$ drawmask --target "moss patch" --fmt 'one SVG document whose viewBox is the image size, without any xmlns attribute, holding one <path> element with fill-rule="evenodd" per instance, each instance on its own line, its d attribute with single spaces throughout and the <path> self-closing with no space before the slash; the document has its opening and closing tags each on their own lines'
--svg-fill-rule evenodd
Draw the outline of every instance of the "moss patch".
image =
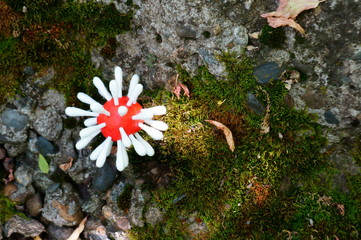
<svg viewBox="0 0 361 240">
<path fill-rule="evenodd" d="M 259 39 L 261 43 L 273 48 L 281 48 L 284 43 L 286 39 L 286 37 L 285 32 L 283 28 L 273 28 L 267 24 L 262 28 L 259 38 Z"/>
<path fill-rule="evenodd" d="M 359 205 L 360 194 L 358 190 L 347 193 L 340 191 L 333 181 L 337 170 L 326 161 L 328 153 L 321 153 L 326 141 L 323 135 L 324 129 L 315 122 L 315 117 L 302 110 L 296 110 L 287 106 L 286 100 L 288 92 L 282 81 L 274 81 L 264 86 L 259 86 L 253 76 L 253 65 L 249 59 L 226 53 L 218 57 L 225 65 L 228 75 L 223 79 L 217 79 L 205 68 L 200 68 L 197 75 L 193 76 L 179 68 L 179 79 L 191 89 L 191 98 L 183 96 L 178 100 L 169 93 L 161 91 L 152 99 L 160 104 L 166 103 L 168 112 L 162 119 L 169 124 L 169 129 L 165 134 L 164 142 L 158 147 L 157 160 L 169 165 L 174 179 L 171 185 L 164 189 L 152 189 L 153 201 L 166 212 L 163 222 L 155 226 L 133 229 L 134 239 L 185 239 L 192 234 L 189 228 L 188 216 L 196 211 L 198 215 L 197 222 L 207 224 L 208 231 L 199 235 L 195 239 L 285 239 L 289 237 L 296 239 L 336 237 L 354 239 L 358 233 L 360 212 Z M 206 122 L 207 118 L 218 121 L 228 126 L 234 135 L 236 148 L 234 152 L 230 151 L 222 132 Z M 246 105 L 247 95 L 251 91 L 264 105 L 269 107 L 268 117 L 255 114 Z M 349 182 L 355 190 L 359 181 L 359 176 L 350 176 Z M 261 134 L 261 127 L 265 124 L 270 127 L 270 133 Z M 332 199 L 328 202 L 321 202 L 328 197 Z M 341 210 L 348 209 L 348 213 Z"/>
<path fill-rule="evenodd" d="M 129 30 L 133 14 L 132 10 L 124 14 L 118 12 L 113 4 L 106 5 L 93 0 L 82 3 L 71 0 L 64 1 L 54 0 L 41 1 L 37 0 L 22 0 L 18 1 L 0 1 L 2 5 L 6 6 L 7 11 L 12 11 L 16 19 L 16 29 L 22 29 L 9 36 L 9 29 L 15 29 L 14 24 L 7 24 L 6 30 L 0 29 L 0 62 L 1 66 L 0 75 L 0 104 L 8 97 L 14 96 L 19 86 L 23 81 L 22 71 L 25 66 L 31 66 L 38 72 L 52 66 L 57 74 L 50 86 L 65 93 L 69 103 L 74 103 L 75 92 L 82 91 L 91 94 L 94 90 L 89 79 L 95 76 L 101 76 L 101 71 L 95 68 L 91 62 L 90 51 L 95 47 L 102 47 L 106 49 L 106 53 L 109 57 L 113 54 L 115 45 L 112 40 L 117 35 Z"/>
</svg>

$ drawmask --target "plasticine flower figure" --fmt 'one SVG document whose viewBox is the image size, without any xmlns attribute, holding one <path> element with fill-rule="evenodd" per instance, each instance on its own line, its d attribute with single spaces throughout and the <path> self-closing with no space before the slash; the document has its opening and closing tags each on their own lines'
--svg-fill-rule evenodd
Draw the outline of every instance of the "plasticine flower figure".
<svg viewBox="0 0 361 240">
<path fill-rule="evenodd" d="M 81 92 L 77 93 L 77 98 L 82 102 L 90 105 L 90 111 L 74 107 L 66 107 L 65 112 L 69 117 L 84 116 L 89 116 L 84 122 L 85 128 L 80 131 L 80 139 L 76 144 L 76 148 L 79 150 L 85 147 L 95 137 L 101 132 L 106 139 L 97 147 L 92 152 L 90 156 L 90 160 L 96 160 L 96 166 L 100 168 L 104 165 L 107 157 L 110 153 L 113 142 L 117 142 L 116 166 L 119 171 L 123 171 L 128 165 L 129 160 L 126 149 L 133 145 L 136 152 L 141 156 L 154 156 L 154 150 L 150 144 L 145 140 L 141 136 L 138 132 L 142 129 L 155 140 L 159 140 L 163 139 L 163 131 L 167 130 L 168 126 L 165 122 L 151 119 L 156 115 L 164 115 L 167 109 L 163 106 L 158 106 L 150 108 L 144 108 L 136 101 L 143 89 L 143 85 L 139 83 L 139 76 L 134 74 L 131 79 L 127 96 L 122 96 L 122 69 L 119 67 L 115 67 L 115 80 L 111 80 L 109 83 L 110 94 L 104 84 L 98 77 L 93 77 L 93 83 L 101 96 L 108 100 L 102 105 L 86 94 Z"/>
</svg>

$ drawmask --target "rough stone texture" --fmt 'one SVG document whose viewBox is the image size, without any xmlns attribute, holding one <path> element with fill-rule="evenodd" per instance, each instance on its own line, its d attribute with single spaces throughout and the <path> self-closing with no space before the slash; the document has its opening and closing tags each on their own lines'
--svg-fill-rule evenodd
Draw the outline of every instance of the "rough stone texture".
<svg viewBox="0 0 361 240">
<path fill-rule="evenodd" d="M 23 203 L 31 196 L 35 193 L 35 190 L 33 186 L 32 185 L 24 186 L 16 182 L 15 183 L 16 187 L 17 185 L 17 190 L 10 195 L 9 198 L 13 201 L 19 203 Z"/>
<path fill-rule="evenodd" d="M 93 176 L 92 185 L 92 187 L 96 190 L 100 192 L 103 192 L 107 190 L 115 182 L 117 174 L 118 173 L 114 166 L 112 166 L 109 162 L 109 157 L 108 160 L 104 165 L 102 168 L 96 168 L 96 170 Z"/>
<path fill-rule="evenodd" d="M 52 222 L 58 226 L 74 226 L 79 224 L 82 219 L 83 215 L 81 208 L 79 204 L 79 199 L 77 195 L 70 184 L 64 183 L 61 187 L 52 192 L 48 191 L 46 193 L 44 201 L 44 206 L 42 212 L 42 216 L 47 220 Z"/>
<path fill-rule="evenodd" d="M 23 143 L 6 143 L 4 144 L 4 148 L 5 148 L 9 157 L 15 157 L 23 153 L 27 150 L 27 145 L 29 145 L 25 142 Z"/>
<path fill-rule="evenodd" d="M 59 139 L 54 142 L 55 145 L 58 146 L 59 150 L 52 158 L 57 164 L 61 164 L 69 162 L 71 157 L 74 161 L 77 159 L 77 154 L 75 150 L 74 143 L 72 139 L 72 131 L 68 129 L 63 129 Z M 84 166 L 85 165 L 89 164 L 83 162 Z M 89 168 L 87 172 L 91 172 Z M 92 166 L 95 164 L 91 164 Z M 86 167 L 90 168 L 89 166 Z"/>
<path fill-rule="evenodd" d="M 44 227 L 41 223 L 36 220 L 32 219 L 25 219 L 19 216 L 15 215 L 11 218 L 11 219 L 6 222 L 4 228 L 4 233 L 6 237 L 10 237 L 12 233 L 19 233 L 25 236 L 26 237 L 34 237 L 39 236 L 42 232 L 46 231 Z"/>
<path fill-rule="evenodd" d="M 73 228 L 67 227 L 60 227 L 53 224 L 49 224 L 46 229 L 48 234 L 49 234 L 50 240 L 67 240 L 70 236 L 74 230 Z"/>
<path fill-rule="evenodd" d="M 27 166 L 23 165 L 20 165 L 15 171 L 14 176 L 16 181 L 20 184 L 24 186 L 27 186 L 32 182 L 33 178 L 32 174 L 33 172 L 31 168 Z"/>
<path fill-rule="evenodd" d="M 147 223 L 152 224 L 150 225 L 154 225 L 163 219 L 163 214 L 161 210 L 157 207 L 154 205 L 150 205 L 152 206 L 148 206 L 148 208 L 144 215 Z"/>
<path fill-rule="evenodd" d="M 27 134 L 28 126 L 28 117 L 25 115 L 14 109 L 6 109 L 1 113 L 0 122 L 0 143 L 21 143 L 26 141 L 28 136 Z"/>
<path fill-rule="evenodd" d="M 42 136 L 49 140 L 53 141 L 59 138 L 61 131 L 63 127 L 62 120 L 61 116 L 57 113 L 56 109 L 50 106 L 44 109 L 39 107 L 38 107 L 35 112 L 33 118 L 34 118 L 32 122 L 32 128 L 35 130 Z"/>
<path fill-rule="evenodd" d="M 78 152 L 78 158 L 74 159 L 72 167 L 66 171 L 67 173 L 76 183 L 81 184 L 87 182 L 89 182 L 91 177 L 93 177 L 96 170 L 96 167 L 94 162 L 90 160 L 89 156 L 91 152 L 89 149 L 83 149 L 79 151 Z M 65 158 L 69 160 L 69 157 L 74 157 L 74 155 L 76 156 L 74 149 L 74 145 L 72 143 L 71 146 L 67 146 L 74 152 L 74 154 L 70 151 L 68 156 L 67 154 L 68 152 L 63 152 Z M 69 133 L 66 134 L 70 134 L 70 131 Z M 68 138 L 69 136 L 65 137 Z"/>
<path fill-rule="evenodd" d="M 134 189 L 132 195 L 131 204 L 128 215 L 129 215 L 130 220 L 131 224 L 139 227 L 143 227 L 144 226 L 143 211 L 145 204 L 146 201 L 145 197 L 140 189 Z"/>
<path fill-rule="evenodd" d="M 41 211 L 43 205 L 42 198 L 39 193 L 37 193 L 33 195 L 26 201 L 26 206 L 27 210 L 31 216 L 35 217 L 39 215 Z"/>
</svg>

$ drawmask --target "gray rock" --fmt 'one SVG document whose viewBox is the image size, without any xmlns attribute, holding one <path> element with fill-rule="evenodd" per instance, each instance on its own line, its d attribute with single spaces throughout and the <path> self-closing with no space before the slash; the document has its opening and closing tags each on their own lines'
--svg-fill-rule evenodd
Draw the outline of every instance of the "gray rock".
<svg viewBox="0 0 361 240">
<path fill-rule="evenodd" d="M 141 190 L 139 189 L 134 189 L 132 194 L 131 205 L 128 213 L 131 224 L 136 226 L 138 227 L 142 227 L 144 226 L 143 211 L 145 204 L 145 199 Z"/>
<path fill-rule="evenodd" d="M 71 157 L 74 161 L 76 165 L 77 154 L 75 150 L 74 143 L 72 137 L 72 131 L 68 129 L 63 129 L 63 130 L 59 139 L 55 141 L 55 145 L 59 147 L 59 152 L 55 154 L 52 158 L 58 165 L 69 162 Z M 83 168 L 87 167 L 90 172 L 90 166 L 84 166 Z M 84 164 L 88 164 L 88 162 L 83 162 Z M 89 164 L 94 167 L 95 165 L 93 164 Z M 83 150 L 80 152 L 84 152 Z"/>
<path fill-rule="evenodd" d="M 50 240 L 67 240 L 70 236 L 74 230 L 73 228 L 67 227 L 60 227 L 51 223 L 49 224 L 48 224 L 46 229 L 48 234 L 49 234 Z"/>
<path fill-rule="evenodd" d="M 106 201 L 110 204 L 117 204 L 119 196 L 122 194 L 127 184 L 128 183 L 122 182 L 117 183 L 119 184 L 114 184 L 110 191 L 110 195 L 108 200 Z"/>
<path fill-rule="evenodd" d="M 33 186 L 32 185 L 24 186 L 16 182 L 15 181 L 15 186 L 16 184 L 17 188 L 16 192 L 12 193 L 9 197 L 12 201 L 19 203 L 25 203 L 26 200 L 35 193 L 35 190 Z"/>
<path fill-rule="evenodd" d="M 2 112 L 1 116 L 2 122 L 5 126 L 9 128 L 13 128 L 16 132 L 18 132 L 24 129 L 27 125 L 29 121 L 29 120 L 28 116 L 25 115 L 14 109 L 6 109 L 6 110 Z"/>
<path fill-rule="evenodd" d="M 23 153 L 28 149 L 28 144 L 24 142 L 25 143 L 6 143 L 4 144 L 4 148 L 5 148 L 9 157 L 13 157 L 13 158 L 18 156 Z"/>
<path fill-rule="evenodd" d="M 73 161 L 73 166 L 65 172 L 67 172 L 67 173 L 76 183 L 81 184 L 90 180 L 90 178 L 95 176 L 95 172 L 98 171 L 94 161 L 90 160 L 89 156 L 91 152 L 89 149 L 83 149 L 79 151 L 78 152 L 78 158 Z M 70 156 L 65 155 L 67 160 Z M 68 147 L 71 148 L 71 146 Z M 64 154 L 66 154 L 65 151 Z M 73 144 L 72 147 L 73 149 Z"/>
<path fill-rule="evenodd" d="M 198 50 L 198 52 L 200 56 L 207 65 L 212 65 L 217 64 L 217 62 L 213 55 L 207 50 L 202 48 Z"/>
<path fill-rule="evenodd" d="M 51 142 L 45 138 L 41 136 L 39 136 L 36 141 L 35 145 L 39 153 L 40 153 L 44 156 L 56 154 L 59 150 L 57 146 L 56 146 Z"/>
<path fill-rule="evenodd" d="M 33 169 L 27 166 L 23 165 L 21 165 L 15 170 L 14 175 L 15 178 L 18 183 L 26 187 L 27 186 L 32 182 L 33 178 Z"/>
<path fill-rule="evenodd" d="M 44 227 L 41 223 L 36 220 L 32 219 L 25 219 L 17 215 L 15 215 L 5 223 L 4 229 L 4 233 L 6 237 L 10 237 L 13 233 L 18 233 L 23 235 L 26 237 L 35 237 L 40 235 L 41 233 L 45 231 Z"/>
<path fill-rule="evenodd" d="M 117 170 L 108 162 L 106 162 L 102 168 L 97 168 L 93 176 L 92 185 L 93 188 L 97 191 L 101 192 L 105 192 L 108 188 L 112 186 L 112 185 L 116 179 L 117 174 Z"/>
<path fill-rule="evenodd" d="M 162 211 L 157 207 L 153 204 L 154 205 L 149 206 L 146 212 L 145 211 L 145 216 L 146 222 L 152 225 L 154 225 L 159 222 L 163 219 L 163 215 L 164 215 Z"/>
<path fill-rule="evenodd" d="M 44 109 L 38 107 L 36 110 L 32 120 L 32 128 L 38 133 L 42 136 L 49 140 L 53 141 L 59 138 L 61 132 L 63 127 L 63 125 L 61 117 L 57 112 L 55 108 L 51 107 Z"/>
<path fill-rule="evenodd" d="M 46 72 L 42 72 L 41 74 L 35 74 L 35 75 L 28 78 L 21 86 L 21 90 L 23 94 L 33 99 L 38 99 L 46 90 L 47 89 L 46 84 L 50 82 L 53 78 L 55 76 L 55 72 L 53 68 L 49 68 Z"/>
<path fill-rule="evenodd" d="M 265 113 L 265 108 L 263 104 L 259 101 L 253 93 L 249 92 L 247 95 L 247 106 L 251 109 L 256 113 L 260 115 L 264 115 Z"/>
<path fill-rule="evenodd" d="M 44 200 L 44 206 L 42 210 L 42 216 L 47 220 L 53 223 L 58 226 L 75 226 L 79 224 L 83 217 L 83 213 L 81 210 L 79 198 L 70 184 L 66 183 L 62 183 L 61 188 L 59 188 L 53 192 L 46 192 Z"/>
<path fill-rule="evenodd" d="M 37 168 L 38 169 L 35 169 L 33 176 L 33 182 L 34 186 L 38 189 L 43 193 L 44 193 L 48 190 L 50 186 L 54 186 L 56 183 L 58 188 L 59 186 L 59 184 L 54 182 L 54 181 L 49 178 L 49 175 L 42 172 Z M 55 188 L 54 192 L 56 190 Z"/>
<path fill-rule="evenodd" d="M 183 24 L 177 24 L 175 31 L 177 35 L 178 36 L 182 38 L 187 38 L 196 39 L 197 37 L 197 32 L 192 29 L 192 28 L 188 26 L 184 26 Z"/>
<path fill-rule="evenodd" d="M 28 137 L 28 132 L 27 134 L 28 126 L 28 117 L 25 115 L 16 110 L 12 109 L 6 109 L 1 113 L 0 122 L 0 143 L 21 143 L 26 141 Z"/>
<path fill-rule="evenodd" d="M 269 81 L 273 79 L 274 80 L 278 79 L 278 78 L 281 74 L 283 70 L 279 67 L 277 63 L 273 62 L 268 62 L 258 66 L 254 69 L 254 75 L 256 78 L 258 83 L 265 84 L 269 82 Z"/>
<path fill-rule="evenodd" d="M 332 124 L 338 124 L 340 122 L 337 118 L 332 112 L 331 110 L 328 110 L 324 113 L 324 117 L 327 123 Z"/>
</svg>

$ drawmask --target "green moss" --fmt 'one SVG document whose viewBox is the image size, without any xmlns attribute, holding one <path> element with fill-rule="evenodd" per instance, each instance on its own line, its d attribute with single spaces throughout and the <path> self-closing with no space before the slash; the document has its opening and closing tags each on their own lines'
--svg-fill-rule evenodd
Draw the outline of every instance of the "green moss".
<svg viewBox="0 0 361 240">
<path fill-rule="evenodd" d="M 78 1 L 69 0 L 65 1 L 53 0 L 42 1 L 36 0 L 23 0 L 19 1 L 8 1 L 9 6 L 21 16 L 19 22 L 20 36 L 16 38 L 0 38 L 0 52 L 5 53 L 0 55 L 0 63 L 2 67 L 0 73 L 0 102 L 13 95 L 23 80 L 21 71 L 27 64 L 36 69 L 41 70 L 53 66 L 57 74 L 51 86 L 65 93 L 69 104 L 73 103 L 76 91 L 84 91 L 88 93 L 94 91 L 91 86 L 91 79 L 95 76 L 101 76 L 101 70 L 95 68 L 91 62 L 90 51 L 95 47 L 109 48 L 107 53 L 110 58 L 114 51 L 114 41 L 108 42 L 117 35 L 130 30 L 133 11 L 122 14 L 117 11 L 114 4 L 107 5 L 93 0 L 82 3 Z M 27 13 L 22 13 L 23 6 L 27 6 Z"/>
<path fill-rule="evenodd" d="M 162 144 L 157 147 L 156 159 L 169 165 L 174 179 L 171 185 L 164 189 L 153 189 L 153 202 L 166 211 L 164 221 L 156 225 L 133 229 L 134 239 L 185 239 L 191 234 L 188 229 L 189 224 L 186 217 L 184 221 L 179 221 L 179 215 L 187 216 L 195 211 L 199 214 L 199 219 L 207 224 L 209 231 L 205 236 L 196 236 L 200 239 L 285 239 L 291 236 L 295 239 L 315 238 L 324 239 L 334 236 L 345 239 L 355 239 L 359 226 L 360 208 L 360 191 L 343 192 L 335 186 L 334 180 L 339 171 L 326 161 L 328 153 L 320 153 L 326 143 L 323 133 L 324 129 L 315 122 L 316 118 L 305 111 L 289 108 L 285 101 L 288 91 L 281 81 L 271 81 L 267 86 L 259 86 L 253 76 L 253 65 L 249 59 L 226 53 L 218 57 L 227 68 L 227 75 L 222 79 L 216 79 L 206 68 L 201 67 L 196 75 L 192 76 L 178 66 L 179 78 L 191 90 L 191 98 L 183 97 L 179 99 L 162 90 L 152 94 L 153 100 L 159 104 L 166 104 L 168 113 L 162 118 L 169 126 Z M 252 92 L 265 106 L 269 105 L 268 123 L 271 132 L 265 134 L 260 133 L 265 117 L 255 114 L 246 107 L 247 93 Z M 225 124 L 232 132 L 236 148 L 234 152 L 230 151 L 222 131 L 207 123 L 208 118 Z M 350 176 L 348 183 L 350 189 L 359 189 L 359 176 Z M 324 195 L 333 198 L 329 206 L 320 202 Z M 342 204 L 349 212 L 342 215 L 339 209 Z M 178 202 L 180 196 L 185 196 Z"/>
<path fill-rule="evenodd" d="M 134 186 L 130 184 L 126 184 L 124 189 L 120 196 L 119 196 L 117 201 L 118 203 L 119 208 L 123 210 L 124 211 L 128 211 L 130 207 L 131 202 L 132 192 L 134 188 Z"/>
<path fill-rule="evenodd" d="M 15 207 L 17 205 L 1 193 L 0 194 L 0 223 L 3 224 L 14 215 L 19 215 L 23 217 L 25 217 L 25 215 L 24 214 L 17 211 Z"/>
<path fill-rule="evenodd" d="M 286 39 L 286 37 L 285 32 L 283 28 L 273 28 L 267 24 L 262 28 L 259 38 L 259 39 L 261 43 L 271 47 L 274 48 L 281 48 L 284 43 Z"/>
</svg>

